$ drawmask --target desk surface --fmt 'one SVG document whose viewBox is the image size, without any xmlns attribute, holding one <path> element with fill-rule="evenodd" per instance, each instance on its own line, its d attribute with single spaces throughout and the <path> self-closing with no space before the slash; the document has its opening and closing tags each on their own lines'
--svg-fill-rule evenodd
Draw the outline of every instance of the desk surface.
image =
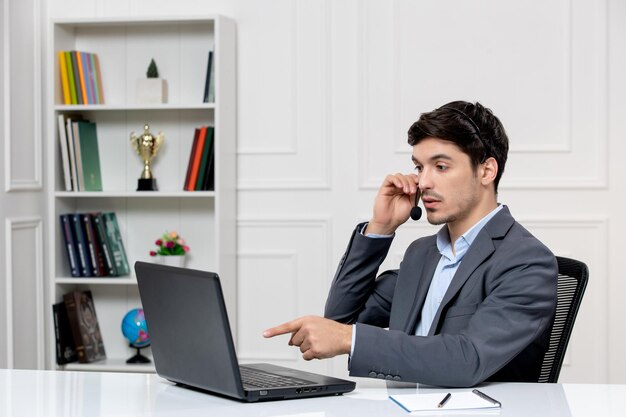
<svg viewBox="0 0 626 417">
<path fill-rule="evenodd" d="M 242 403 L 178 387 L 153 374 L 139 374 L 12 370 L 0 370 L 0 415 L 9 417 L 26 416 L 62 416 L 66 417 L 89 416 L 183 416 L 187 417 L 200 416 L 291 417 L 400 416 L 405 417 L 410 415 L 388 399 L 388 394 L 406 394 L 418 392 L 454 392 L 455 390 L 432 388 L 363 388 L 342 396 L 314 398 L 251 404 Z M 586 384 L 536 384 L 499 383 L 482 385 L 481 390 L 503 403 L 498 416 L 626 416 L 626 409 L 623 405 L 626 398 L 626 385 Z"/>
</svg>

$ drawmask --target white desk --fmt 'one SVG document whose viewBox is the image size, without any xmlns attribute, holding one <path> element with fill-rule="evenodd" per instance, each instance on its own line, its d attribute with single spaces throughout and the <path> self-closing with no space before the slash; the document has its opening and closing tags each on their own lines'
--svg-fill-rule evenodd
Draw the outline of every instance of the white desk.
<svg viewBox="0 0 626 417">
<path fill-rule="evenodd" d="M 271 416 L 294 417 L 399 416 L 406 417 L 411 415 L 387 399 L 388 394 L 413 393 L 415 388 L 392 389 L 358 388 L 354 392 L 341 396 L 246 404 L 178 387 L 153 374 L 134 374 L 87 372 L 0 370 L 0 416 L 12 417 L 23 416 L 60 416 L 67 417 L 90 416 L 183 416 L 188 417 Z M 626 416 L 626 385 L 556 384 L 532 384 L 503 383 L 483 385 L 481 389 L 504 404 L 498 416 L 540 417 L 549 416 Z M 455 390 L 428 388 L 419 388 L 420 392 L 446 392 Z"/>
</svg>

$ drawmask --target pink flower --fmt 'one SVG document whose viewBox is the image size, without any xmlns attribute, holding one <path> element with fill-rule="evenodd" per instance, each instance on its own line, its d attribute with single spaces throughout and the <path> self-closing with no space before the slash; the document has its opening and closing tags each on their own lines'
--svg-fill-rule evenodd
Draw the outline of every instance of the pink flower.
<svg viewBox="0 0 626 417">
<path fill-rule="evenodd" d="M 188 252 L 190 249 L 190 247 L 186 245 L 184 245 L 183 248 L 185 252 Z"/>
<path fill-rule="evenodd" d="M 172 241 L 168 241 L 167 243 L 166 241 L 165 247 L 169 249 L 172 249 L 175 245 L 176 244 Z"/>
<path fill-rule="evenodd" d="M 159 239 L 154 243 L 158 246 L 161 246 L 163 242 L 161 239 Z"/>
<path fill-rule="evenodd" d="M 176 241 L 176 243 L 182 246 L 186 245 L 185 244 L 185 240 L 181 238 L 178 238 Z"/>
<path fill-rule="evenodd" d="M 150 251 L 150 256 L 155 256 L 158 254 L 154 251 Z"/>
</svg>

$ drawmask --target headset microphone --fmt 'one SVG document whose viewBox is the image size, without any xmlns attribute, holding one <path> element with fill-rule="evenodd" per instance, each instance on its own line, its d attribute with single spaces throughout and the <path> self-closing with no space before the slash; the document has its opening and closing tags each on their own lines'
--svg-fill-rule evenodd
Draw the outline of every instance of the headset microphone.
<svg viewBox="0 0 626 417">
<path fill-rule="evenodd" d="M 412 208 L 410 212 L 410 216 L 412 220 L 416 221 L 420 219 L 422 215 L 422 210 L 418 205 L 420 194 L 419 187 L 416 192 L 415 199 L 415 204 Z"/>
</svg>

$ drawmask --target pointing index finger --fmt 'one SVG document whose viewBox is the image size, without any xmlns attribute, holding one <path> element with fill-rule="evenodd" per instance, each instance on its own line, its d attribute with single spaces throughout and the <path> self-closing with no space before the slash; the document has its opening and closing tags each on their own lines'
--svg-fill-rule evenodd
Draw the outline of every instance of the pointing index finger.
<svg viewBox="0 0 626 417">
<path fill-rule="evenodd" d="M 279 335 L 296 332 L 301 327 L 300 318 L 292 321 L 284 323 L 264 331 L 263 334 L 264 337 L 269 338 Z"/>
</svg>

